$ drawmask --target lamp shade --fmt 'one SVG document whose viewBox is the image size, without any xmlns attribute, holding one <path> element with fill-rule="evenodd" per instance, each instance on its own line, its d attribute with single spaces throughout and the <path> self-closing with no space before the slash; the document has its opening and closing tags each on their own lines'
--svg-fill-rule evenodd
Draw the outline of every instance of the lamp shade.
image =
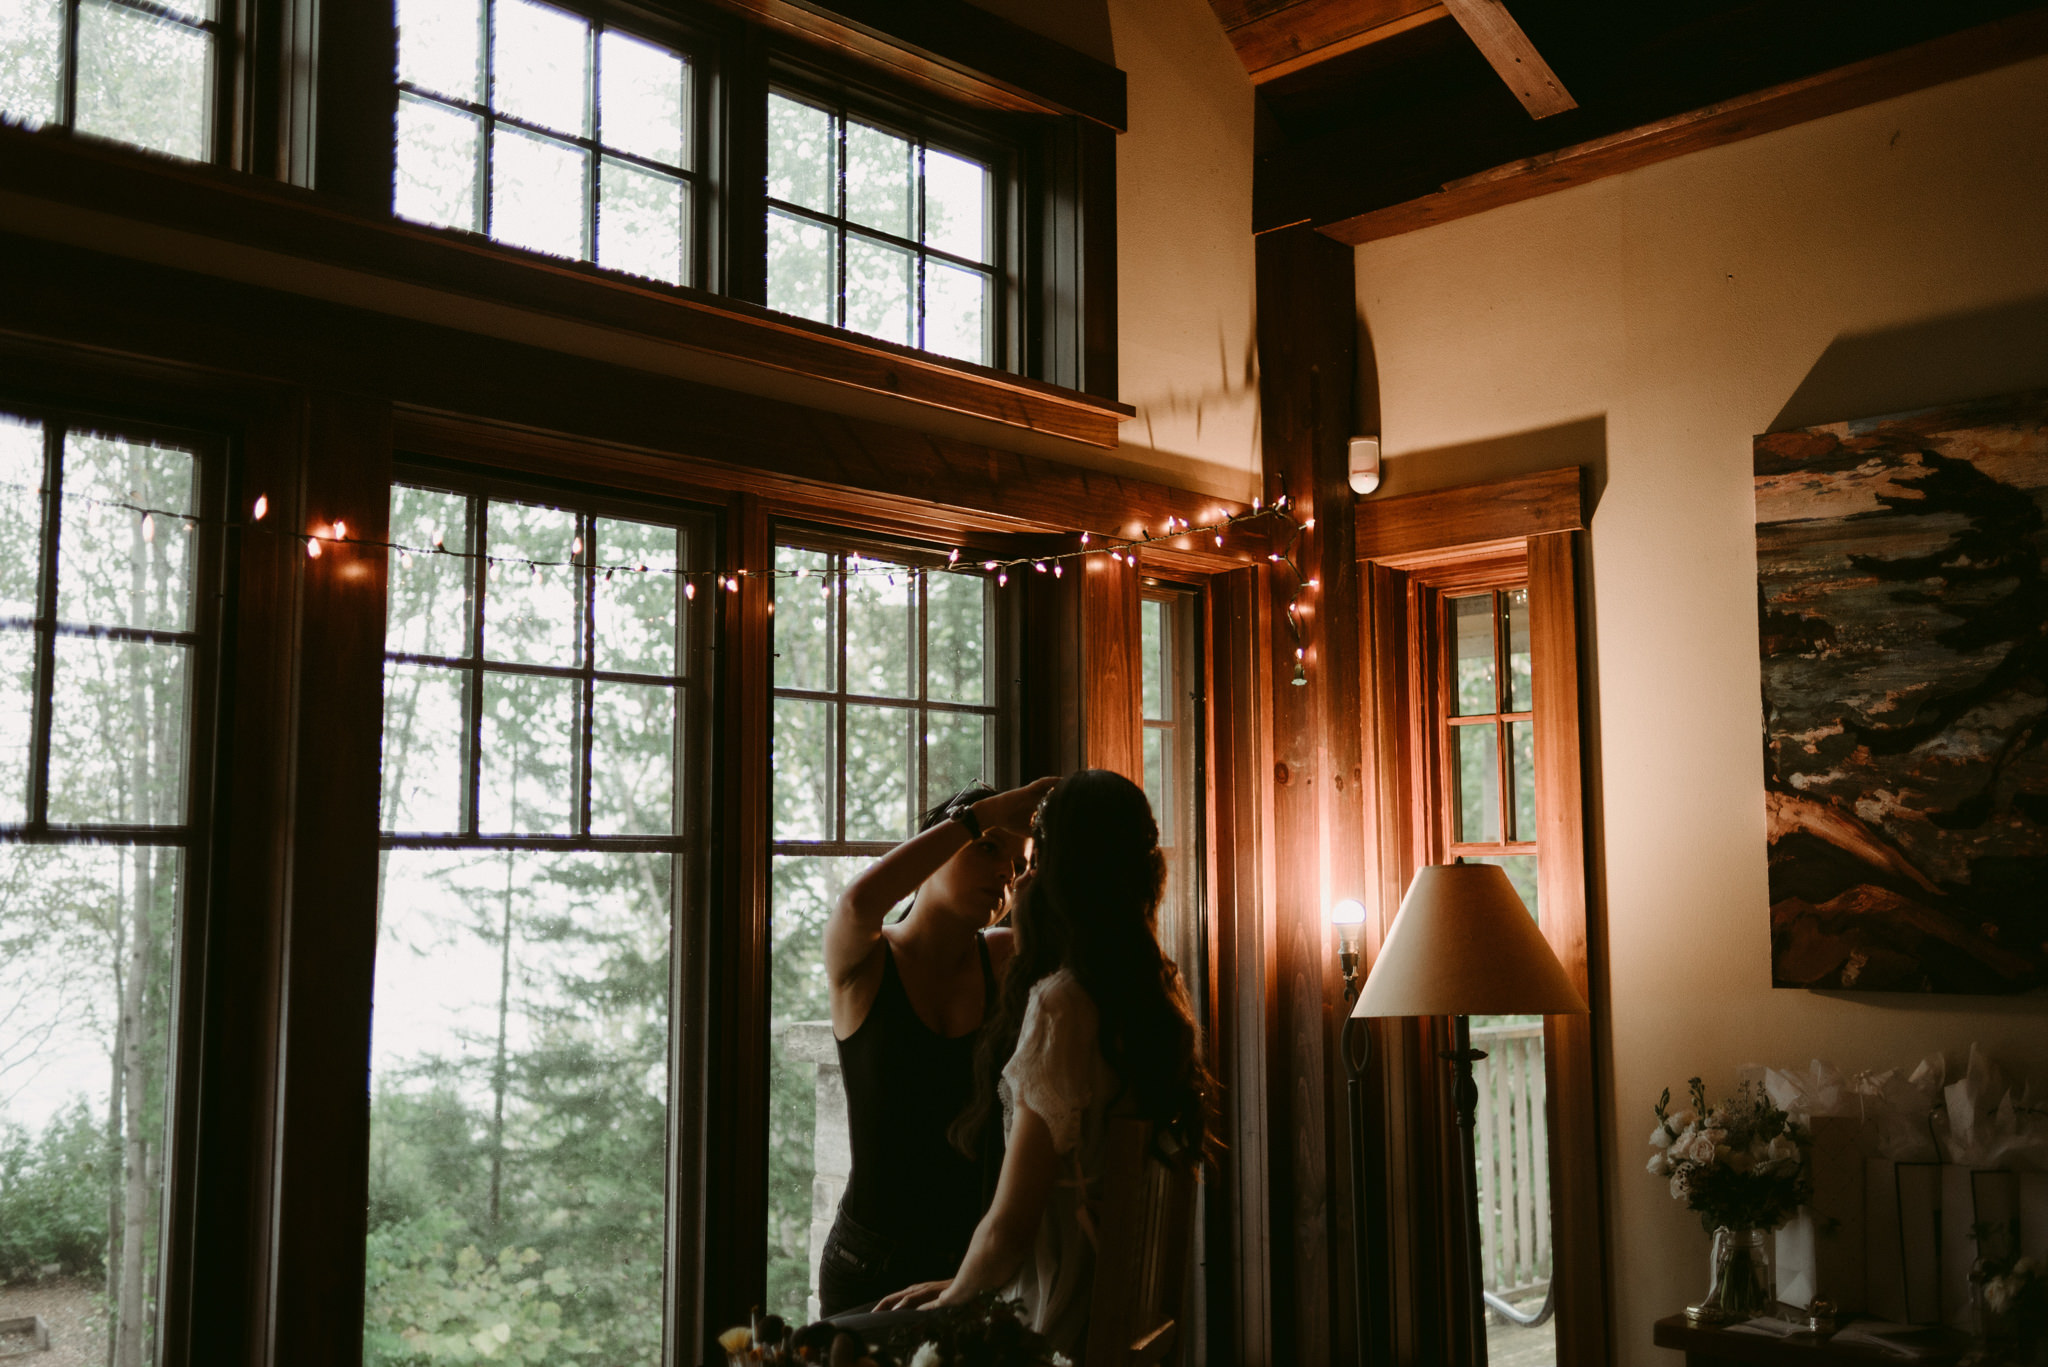
<svg viewBox="0 0 2048 1367">
<path fill-rule="evenodd" d="M 1488 864 L 1426 866 L 1417 872 L 1353 1010 L 1355 1017 L 1553 1014 L 1585 1014 L 1589 1009 L 1501 868 Z"/>
</svg>

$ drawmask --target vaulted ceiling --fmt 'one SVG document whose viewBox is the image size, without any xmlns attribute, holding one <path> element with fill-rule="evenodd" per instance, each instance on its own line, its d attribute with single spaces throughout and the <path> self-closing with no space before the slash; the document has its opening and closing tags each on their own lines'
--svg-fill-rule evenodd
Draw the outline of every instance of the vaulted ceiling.
<svg viewBox="0 0 2048 1367">
<path fill-rule="evenodd" d="M 1575 184 L 1694 149 L 1745 137 L 2048 51 L 2048 5 L 1996 0 L 1209 0 L 1258 90 L 1260 117 L 1253 228 L 1260 232 L 1306 222 L 1344 241 L 1365 242 Z"/>
</svg>

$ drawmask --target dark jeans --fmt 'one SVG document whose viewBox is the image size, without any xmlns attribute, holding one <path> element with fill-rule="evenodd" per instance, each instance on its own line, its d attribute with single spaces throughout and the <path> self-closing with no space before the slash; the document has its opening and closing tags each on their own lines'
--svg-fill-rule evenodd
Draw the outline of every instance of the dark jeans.
<svg viewBox="0 0 2048 1367">
<path fill-rule="evenodd" d="M 883 1297 L 903 1289 L 917 1279 L 906 1274 L 904 1257 L 886 1236 L 851 1218 L 842 1207 L 838 1212 L 821 1253 L 819 1268 L 819 1288 L 821 1316 L 831 1317 L 855 1310 L 865 1310 Z"/>
</svg>

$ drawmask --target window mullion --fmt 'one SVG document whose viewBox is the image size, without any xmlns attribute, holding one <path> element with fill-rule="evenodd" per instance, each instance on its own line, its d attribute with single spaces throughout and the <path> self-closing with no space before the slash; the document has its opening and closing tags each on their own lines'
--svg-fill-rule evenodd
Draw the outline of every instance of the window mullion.
<svg viewBox="0 0 2048 1367">
<path fill-rule="evenodd" d="M 476 231 L 490 236 L 493 214 L 492 181 L 495 138 L 495 20 L 496 0 L 484 0 L 482 7 L 482 96 L 483 110 L 480 122 L 482 148 L 477 160 L 478 171 Z"/>
<path fill-rule="evenodd" d="M 480 832 L 481 738 L 483 704 L 485 595 L 488 579 L 488 539 L 485 524 L 487 501 L 479 496 L 469 498 L 468 548 L 475 558 L 471 561 L 472 584 L 468 682 L 466 778 L 466 810 L 463 815 L 464 835 L 474 839 Z"/>
<path fill-rule="evenodd" d="M 835 646 L 834 681 L 834 745 L 831 762 L 834 803 L 832 834 L 836 841 L 846 840 L 846 798 L 845 769 L 848 683 L 846 665 L 848 605 L 851 581 L 847 573 L 849 557 L 844 553 L 834 553 L 832 562 L 840 569 L 834 624 Z"/>
<path fill-rule="evenodd" d="M 595 515 L 580 512 L 577 517 L 578 531 L 584 548 L 583 563 L 575 563 L 580 557 L 571 556 L 581 589 L 582 635 L 581 719 L 578 750 L 578 800 L 574 829 L 583 837 L 591 834 L 594 775 L 593 756 L 594 734 L 595 640 L 594 618 L 595 574 L 591 568 L 596 562 Z"/>
<path fill-rule="evenodd" d="M 65 426 L 54 422 L 44 423 L 44 505 L 42 509 L 42 553 L 40 557 L 34 649 L 36 650 L 33 749 L 30 771 L 30 798 L 27 815 L 32 830 L 48 827 L 48 788 L 54 697 L 54 645 L 56 633 L 58 548 L 61 531 L 62 461 Z"/>
<path fill-rule="evenodd" d="M 604 26 L 593 19 L 586 27 L 586 79 L 585 134 L 589 142 L 588 185 L 585 214 L 587 239 L 585 257 L 595 264 L 598 259 L 598 238 L 603 162 L 599 92 L 601 76 L 602 43 L 598 40 Z"/>
</svg>

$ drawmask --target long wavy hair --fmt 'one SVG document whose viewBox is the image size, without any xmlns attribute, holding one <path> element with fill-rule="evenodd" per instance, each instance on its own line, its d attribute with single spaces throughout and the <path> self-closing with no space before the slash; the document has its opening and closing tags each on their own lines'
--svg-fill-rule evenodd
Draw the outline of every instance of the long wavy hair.
<svg viewBox="0 0 2048 1367">
<path fill-rule="evenodd" d="M 1179 970 L 1158 945 L 1157 914 L 1167 874 L 1154 817 L 1143 791 L 1122 775 L 1096 768 L 1066 776 L 1046 795 L 1033 821 L 1032 883 L 1013 908 L 1014 952 L 995 1017 L 984 1029 L 977 1049 L 974 1097 L 949 1132 L 955 1146 L 970 1156 L 978 1152 L 984 1132 L 1000 1113 L 997 1079 L 1014 1051 L 1033 986 L 1062 967 L 1070 971 L 1098 1008 L 1100 1049 L 1141 1116 L 1153 1123 L 1158 1150 L 1208 1151 L 1216 1083 L 1201 1059 L 1199 1033 Z"/>
</svg>

